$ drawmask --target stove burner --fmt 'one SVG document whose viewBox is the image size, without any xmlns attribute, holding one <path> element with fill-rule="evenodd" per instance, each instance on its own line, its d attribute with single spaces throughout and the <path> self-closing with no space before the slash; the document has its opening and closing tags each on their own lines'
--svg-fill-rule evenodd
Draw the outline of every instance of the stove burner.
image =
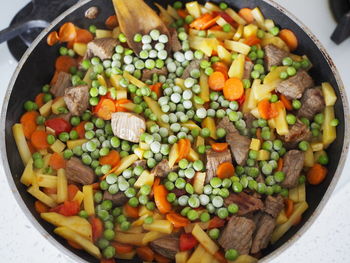
<svg viewBox="0 0 350 263">
<path fill-rule="evenodd" d="M 338 25 L 332 35 L 331 38 L 336 44 L 340 44 L 342 42 L 347 38 L 350 36 L 350 0 L 330 0 L 329 2 L 331 10 L 335 19 L 338 23 Z"/>
</svg>

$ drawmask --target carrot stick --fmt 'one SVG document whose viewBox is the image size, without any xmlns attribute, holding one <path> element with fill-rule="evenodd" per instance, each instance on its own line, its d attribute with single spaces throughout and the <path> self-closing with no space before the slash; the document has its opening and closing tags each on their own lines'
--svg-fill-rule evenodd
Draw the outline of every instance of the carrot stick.
<svg viewBox="0 0 350 263">
<path fill-rule="evenodd" d="M 125 213 L 127 217 L 134 218 L 138 218 L 139 216 L 139 211 L 138 207 L 133 207 L 131 206 L 127 203 L 126 203 L 123 208 L 124 212 Z"/>
<path fill-rule="evenodd" d="M 67 22 L 62 25 L 59 30 L 59 38 L 61 42 L 65 42 L 74 41 L 74 40 L 76 36 L 76 29 L 73 23 L 69 22 Z"/>
<path fill-rule="evenodd" d="M 116 15 L 112 15 L 110 16 L 106 19 L 105 24 L 108 29 L 113 29 L 118 26 L 118 21 Z"/>
<path fill-rule="evenodd" d="M 287 198 L 287 199 L 284 200 L 285 206 L 285 213 L 288 218 L 292 215 L 294 208 L 294 204 L 292 200 Z"/>
<path fill-rule="evenodd" d="M 218 166 L 216 174 L 217 174 L 217 178 L 218 177 L 221 179 L 228 178 L 232 176 L 234 176 L 235 170 L 235 169 L 232 163 L 230 162 L 223 162 Z"/>
<path fill-rule="evenodd" d="M 156 204 L 157 207 L 162 214 L 165 214 L 171 211 L 171 204 L 168 202 L 167 197 L 168 192 L 164 185 L 159 185 L 153 188 L 154 194 L 154 200 Z"/>
<path fill-rule="evenodd" d="M 269 119 L 270 113 L 270 103 L 268 99 L 265 99 L 261 101 L 258 104 L 258 110 L 260 114 L 261 118 L 265 119 L 265 120 Z"/>
<path fill-rule="evenodd" d="M 214 143 L 212 144 L 211 145 L 212 149 L 217 152 L 222 152 L 226 150 L 227 150 L 228 146 L 228 143 Z"/>
<path fill-rule="evenodd" d="M 131 245 L 121 243 L 117 242 L 113 242 L 110 244 L 114 247 L 117 254 L 124 254 L 129 253 L 133 251 L 133 246 Z"/>
<path fill-rule="evenodd" d="M 286 43 L 291 51 L 294 51 L 298 46 L 298 40 L 295 34 L 291 30 L 287 29 L 282 29 L 279 33 L 279 37 Z"/>
<path fill-rule="evenodd" d="M 154 252 L 147 246 L 144 246 L 136 248 L 136 252 L 139 257 L 143 260 L 147 262 L 152 262 L 154 259 Z"/>
<path fill-rule="evenodd" d="M 39 213 L 44 213 L 49 211 L 49 207 L 45 205 L 45 204 L 38 200 L 36 200 L 34 204 L 35 208 L 35 210 Z"/>
<path fill-rule="evenodd" d="M 200 17 L 194 20 L 190 25 L 190 27 L 199 30 L 204 30 L 209 28 L 214 25 L 215 25 L 216 21 L 219 17 L 215 17 L 211 14 L 209 13 L 205 13 Z"/>
<path fill-rule="evenodd" d="M 25 137 L 28 139 L 32 138 L 31 137 L 31 136 L 36 129 L 37 128 L 36 119 L 39 115 L 38 112 L 34 111 L 30 111 L 23 114 L 20 120 L 21 125 L 22 124 Z"/>
<path fill-rule="evenodd" d="M 253 35 L 251 36 L 246 39 L 245 39 L 244 43 L 250 46 L 251 46 L 255 45 L 260 44 L 261 40 L 261 38 L 260 40 L 257 36 Z"/>
<path fill-rule="evenodd" d="M 74 66 L 77 66 L 77 63 L 75 59 L 69 56 L 60 56 L 56 58 L 55 67 L 57 71 L 62 71 L 68 73 L 69 73 L 70 68 Z"/>
<path fill-rule="evenodd" d="M 277 167 L 276 170 L 278 171 L 282 171 L 283 167 L 283 158 L 279 158 L 277 163 Z"/>
<path fill-rule="evenodd" d="M 241 9 L 240 9 L 238 13 L 246 22 L 250 24 L 251 23 L 254 21 L 254 18 L 251 12 L 252 10 L 248 8 L 243 8 Z"/>
<path fill-rule="evenodd" d="M 56 152 L 52 154 L 49 161 L 49 165 L 54 169 L 56 170 L 67 167 L 66 166 L 66 162 L 64 158 L 58 153 L 56 153 Z"/>
<path fill-rule="evenodd" d="M 71 201 L 73 200 L 76 194 L 79 190 L 79 189 L 76 185 L 72 184 L 69 184 L 68 187 L 68 200 Z"/>
<path fill-rule="evenodd" d="M 108 164 L 112 166 L 110 167 L 114 167 L 119 164 L 120 160 L 120 156 L 119 152 L 115 150 L 111 150 L 108 155 L 102 157 L 101 156 L 99 160 L 101 165 L 103 165 Z"/>
<path fill-rule="evenodd" d="M 280 99 L 286 109 L 290 111 L 294 109 L 293 108 L 292 103 L 288 100 L 286 96 L 282 94 L 280 94 Z"/>
<path fill-rule="evenodd" d="M 223 89 L 223 93 L 225 98 L 230 101 L 234 101 L 240 99 L 244 93 L 244 90 L 242 81 L 238 78 L 231 78 L 226 81 Z"/>
<path fill-rule="evenodd" d="M 47 37 L 47 44 L 50 46 L 52 46 L 56 44 L 57 42 L 58 44 L 59 38 L 59 37 L 56 31 L 54 31 L 50 33 L 49 34 Z"/>
<path fill-rule="evenodd" d="M 227 65 L 221 62 L 217 62 L 213 63 L 212 67 L 215 73 L 216 72 L 220 72 L 224 74 L 226 81 L 228 78 L 228 69 Z"/>
<path fill-rule="evenodd" d="M 104 228 L 103 225 L 102 221 L 98 218 L 94 216 L 93 216 L 89 218 L 89 221 L 91 225 L 92 229 L 92 233 L 93 241 L 95 242 L 102 237 Z"/>
<path fill-rule="evenodd" d="M 31 141 L 33 145 L 36 149 L 41 150 L 45 149 L 49 147 L 49 145 L 47 141 L 47 134 L 45 131 L 39 130 L 37 130 L 33 132 L 31 136 Z"/>
<path fill-rule="evenodd" d="M 308 182 L 313 185 L 317 185 L 324 181 L 325 178 L 327 174 L 327 168 L 317 163 L 312 166 L 308 172 L 307 177 Z"/>
<path fill-rule="evenodd" d="M 224 89 L 226 79 L 224 73 L 223 73 L 220 71 L 214 71 L 209 77 L 208 82 L 210 89 L 214 90 L 215 91 L 220 91 Z"/>
<path fill-rule="evenodd" d="M 79 43 L 86 43 L 86 44 L 93 40 L 94 37 L 93 36 L 88 30 L 84 29 L 77 29 L 76 32 L 76 37 L 74 41 L 74 42 Z"/>
<path fill-rule="evenodd" d="M 223 31 L 221 26 L 217 25 L 215 25 L 209 28 L 211 29 L 208 30 L 215 31 Z"/>
<path fill-rule="evenodd" d="M 190 222 L 188 219 L 176 213 L 170 213 L 166 215 L 166 219 L 171 222 L 174 226 L 174 227 L 178 228 L 187 226 Z"/>
</svg>

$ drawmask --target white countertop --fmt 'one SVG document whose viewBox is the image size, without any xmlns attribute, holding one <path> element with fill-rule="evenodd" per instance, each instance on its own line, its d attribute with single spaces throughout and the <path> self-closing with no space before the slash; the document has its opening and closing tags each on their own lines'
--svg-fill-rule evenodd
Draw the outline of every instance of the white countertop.
<svg viewBox="0 0 350 263">
<path fill-rule="evenodd" d="M 309 230 L 291 247 L 272 262 L 276 263 L 293 262 L 350 262 L 350 207 L 347 202 L 350 198 L 350 187 L 349 164 L 346 163 L 342 176 L 332 197 L 319 217 Z M 53 263 L 73 262 L 39 234 L 34 228 L 18 206 L 10 190 L 2 167 L 0 163 L 0 198 L 1 202 L 0 225 L 0 262 L 8 262 L 39 263 L 49 261 Z M 289 10 L 308 26 L 321 41 L 333 59 L 338 69 L 350 95 L 350 76 L 349 72 L 350 62 L 350 38 L 340 46 L 335 45 L 329 38 L 335 26 L 335 23 L 330 13 L 327 0 L 275 0 Z M 0 91 L 0 98 L 1 104 L 9 80 L 17 63 L 8 52 L 7 44 L 0 44 L 0 78 L 1 82 Z M 0 29 L 5 28 L 16 12 L 29 1 L 27 0 L 2 1 L 2 7 L 0 11 Z"/>
</svg>

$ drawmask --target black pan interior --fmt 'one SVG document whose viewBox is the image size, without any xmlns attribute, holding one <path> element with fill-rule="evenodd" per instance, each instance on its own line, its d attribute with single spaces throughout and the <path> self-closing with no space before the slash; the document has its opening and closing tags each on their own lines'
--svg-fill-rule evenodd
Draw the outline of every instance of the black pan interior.
<svg viewBox="0 0 350 263">
<path fill-rule="evenodd" d="M 326 81 L 330 82 L 337 92 L 338 98 L 337 103 L 335 107 L 336 115 L 340 122 L 340 124 L 337 128 L 338 137 L 329 149 L 329 174 L 324 182 L 320 186 L 307 188 L 307 200 L 310 207 L 304 214 L 301 224 L 294 227 L 278 242 L 274 245 L 269 247 L 264 251 L 263 256 L 267 255 L 278 248 L 295 235 L 302 225 L 308 220 L 315 210 L 323 197 L 336 171 L 340 158 L 343 145 L 344 135 L 344 111 L 338 85 L 326 58 L 313 41 L 294 21 L 283 13 L 283 11 L 274 8 L 269 4 L 260 0 L 242 0 L 238 1 L 230 0 L 226 0 L 232 7 L 237 8 L 249 7 L 252 8 L 258 6 L 266 17 L 273 19 L 277 24 L 283 28 L 288 28 L 294 31 L 298 37 L 299 41 L 299 47 L 296 53 L 301 54 L 307 54 L 314 66 L 310 73 L 318 85 Z M 46 43 L 46 36 L 40 42 L 27 59 L 22 68 L 14 85 L 12 93 L 9 100 L 6 118 L 5 137 L 6 135 L 6 151 L 12 176 L 18 191 L 29 210 L 47 232 L 53 235 L 53 226 L 42 220 L 35 211 L 33 205 L 34 198 L 26 192 L 26 187 L 20 183 L 19 179 L 23 170 L 23 166 L 13 138 L 11 128 L 14 123 L 18 122 L 20 117 L 23 112 L 23 103 L 29 99 L 34 99 L 35 94 L 39 93 L 42 86 L 49 82 L 54 72 L 54 62 L 57 55 L 59 46 L 49 47 Z M 71 21 L 81 27 L 86 28 L 91 24 L 95 24 L 99 28 L 103 28 L 104 22 L 106 18 L 114 13 L 114 11 L 111 0 L 93 0 L 74 11 L 55 27 L 57 30 L 64 22 Z M 82 258 L 90 262 L 98 262 L 96 259 L 84 252 L 73 249 L 62 239 L 56 235 L 54 235 L 58 242 Z M 98 18 L 94 20 L 89 20 L 84 18 L 84 11 L 91 6 L 98 6 L 100 10 Z M 161 5 L 165 6 L 173 1 L 161 0 L 157 0 Z M 118 262 L 139 262 L 136 259 L 132 261 L 118 260 Z M 151 6 L 153 1 L 147 1 Z M 220 2 L 216 0 L 212 2 Z"/>
</svg>

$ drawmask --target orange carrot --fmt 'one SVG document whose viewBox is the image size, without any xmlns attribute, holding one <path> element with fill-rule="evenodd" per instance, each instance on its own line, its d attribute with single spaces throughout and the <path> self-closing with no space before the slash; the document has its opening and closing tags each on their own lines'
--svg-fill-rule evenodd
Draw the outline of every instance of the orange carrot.
<svg viewBox="0 0 350 263">
<path fill-rule="evenodd" d="M 313 165 L 308 172 L 307 177 L 308 182 L 313 185 L 317 185 L 324 181 L 325 178 L 327 174 L 327 168 L 323 166 L 320 164 L 317 163 Z"/>
<path fill-rule="evenodd" d="M 265 99 L 261 101 L 258 104 L 258 110 L 260 114 L 261 118 L 265 119 L 266 120 L 270 118 L 270 103 L 268 99 Z"/>
<path fill-rule="evenodd" d="M 171 204 L 168 202 L 167 197 L 168 192 L 164 185 L 159 185 L 153 188 L 154 194 L 154 200 L 158 209 L 161 212 L 159 213 L 165 214 L 171 211 Z"/>
<path fill-rule="evenodd" d="M 20 120 L 20 124 L 21 123 L 23 127 L 23 131 L 26 138 L 30 140 L 31 136 L 36 129 L 37 128 L 36 119 L 39 115 L 38 112 L 34 111 L 30 111 L 23 114 Z"/>
<path fill-rule="evenodd" d="M 187 139 L 180 139 L 178 143 L 179 149 L 179 156 L 177 160 L 178 161 L 184 158 L 188 158 L 187 157 L 189 153 L 191 148 L 191 144 L 189 140 Z"/>
<path fill-rule="evenodd" d="M 76 185 L 72 184 L 69 184 L 68 187 L 68 201 L 72 201 L 74 198 L 76 194 L 79 190 L 79 189 Z"/>
<path fill-rule="evenodd" d="M 123 208 L 124 212 L 125 213 L 127 217 L 134 218 L 138 218 L 139 216 L 139 208 L 137 207 L 133 207 L 131 206 L 127 203 L 126 203 Z"/>
<path fill-rule="evenodd" d="M 158 98 L 162 96 L 162 83 L 158 82 L 160 83 L 157 83 L 153 85 L 150 86 L 152 92 L 153 90 L 157 95 Z"/>
<path fill-rule="evenodd" d="M 108 164 L 112 166 L 110 167 L 114 167 L 119 164 L 120 160 L 120 156 L 119 152 L 115 150 L 111 150 L 108 155 L 102 157 L 101 156 L 99 160 L 102 166 L 103 165 Z"/>
<path fill-rule="evenodd" d="M 94 191 L 95 190 L 100 190 L 100 183 L 98 182 L 94 182 L 96 183 L 91 184 Z"/>
<path fill-rule="evenodd" d="M 216 21 L 219 17 L 220 16 L 215 17 L 211 14 L 209 13 L 205 13 L 200 17 L 194 20 L 190 25 L 190 27 L 199 30 L 204 30 L 209 28 L 214 25 L 215 25 Z"/>
<path fill-rule="evenodd" d="M 84 29 L 77 29 L 76 32 L 76 37 L 74 41 L 74 42 L 79 43 L 86 43 L 86 44 L 93 40 L 94 37 L 93 36 L 88 30 Z"/>
<path fill-rule="evenodd" d="M 89 219 L 89 221 L 91 225 L 92 229 L 92 233 L 93 241 L 95 242 L 102 237 L 104 228 L 103 225 L 102 221 L 97 217 L 93 216 L 92 215 Z"/>
<path fill-rule="evenodd" d="M 287 29 L 282 29 L 279 33 L 279 37 L 286 43 L 291 51 L 294 51 L 298 46 L 298 40 L 295 34 L 291 30 Z"/>
<path fill-rule="evenodd" d="M 158 263 L 170 263 L 171 261 L 171 260 L 159 254 L 155 253 L 154 256 L 155 261 Z"/>
<path fill-rule="evenodd" d="M 246 22 L 250 24 L 251 23 L 254 21 L 254 18 L 251 11 L 252 11 L 251 9 L 247 8 L 244 8 L 240 9 L 238 13 Z"/>
<path fill-rule="evenodd" d="M 260 40 L 257 36 L 253 35 L 251 36 L 246 39 L 245 39 L 244 43 L 250 46 L 254 46 L 255 45 L 260 44 L 261 40 L 261 38 Z"/>
<path fill-rule="evenodd" d="M 117 254 L 124 254 L 129 253 L 133 251 L 133 246 L 131 245 L 121 243 L 117 242 L 113 242 L 110 244 L 114 247 Z"/>
<path fill-rule="evenodd" d="M 67 167 L 66 166 L 66 162 L 64 158 L 58 153 L 56 153 L 56 152 L 52 154 L 49 161 L 49 165 L 54 169 L 56 170 Z"/>
<path fill-rule="evenodd" d="M 276 172 L 277 171 L 282 171 L 283 167 L 283 158 L 279 158 L 277 164 Z"/>
<path fill-rule="evenodd" d="M 67 243 L 72 247 L 75 249 L 81 250 L 82 249 L 83 249 L 79 244 L 73 241 L 69 240 L 67 240 Z"/>
<path fill-rule="evenodd" d="M 218 217 L 219 216 L 214 216 L 209 222 L 208 229 L 219 228 L 225 225 L 225 220 Z"/>
<path fill-rule="evenodd" d="M 227 150 L 228 146 L 228 143 L 214 143 L 212 144 L 211 145 L 212 149 L 217 152 L 222 152 L 226 150 Z"/>
<path fill-rule="evenodd" d="M 185 18 L 188 14 L 189 13 L 185 10 L 183 9 L 179 9 L 178 8 L 177 13 L 181 18 Z"/>
<path fill-rule="evenodd" d="M 108 29 L 113 29 L 118 26 L 118 21 L 116 15 L 112 15 L 110 16 L 105 20 L 105 24 Z"/>
<path fill-rule="evenodd" d="M 180 215 L 176 213 L 170 213 L 166 215 L 166 219 L 171 222 L 174 226 L 176 228 L 184 227 L 188 225 L 190 222 L 187 218 Z"/>
<path fill-rule="evenodd" d="M 221 251 L 217 251 L 214 255 L 214 257 L 218 262 L 223 263 L 227 263 L 227 261 L 224 255 Z"/>
<path fill-rule="evenodd" d="M 136 248 L 136 252 L 139 257 L 144 261 L 149 262 L 153 262 L 154 258 L 154 253 L 152 249 L 147 246 L 144 246 Z"/>
<path fill-rule="evenodd" d="M 242 81 L 238 78 L 231 78 L 226 81 L 223 89 L 223 93 L 225 98 L 230 101 L 234 101 L 240 99 L 244 93 L 244 90 Z"/>
<path fill-rule="evenodd" d="M 208 82 L 210 89 L 214 90 L 215 91 L 220 91 L 224 89 L 226 79 L 224 73 L 223 73 L 220 71 L 214 71 L 209 77 Z"/>
<path fill-rule="evenodd" d="M 85 137 L 85 128 L 84 128 L 86 121 L 81 121 L 83 122 L 80 122 L 77 126 L 72 129 L 76 131 L 77 131 L 78 134 L 80 139 L 84 139 Z"/>
<path fill-rule="evenodd" d="M 76 29 L 73 23 L 69 22 L 67 22 L 62 25 L 59 30 L 59 38 L 61 42 L 65 42 L 74 41 L 74 40 L 76 37 Z"/>
<path fill-rule="evenodd" d="M 209 30 L 214 31 L 223 31 L 221 26 L 217 25 L 213 25 L 215 26 L 210 27 Z"/>
<path fill-rule="evenodd" d="M 39 130 L 37 130 L 33 132 L 31 136 L 31 142 L 36 149 L 41 150 L 45 149 L 49 147 L 49 145 L 47 141 L 47 134 L 45 131 Z"/>
<path fill-rule="evenodd" d="M 277 104 L 278 103 L 272 103 L 270 104 L 270 108 L 269 117 L 270 119 L 273 118 L 277 117 L 279 114 L 279 108 Z"/>
<path fill-rule="evenodd" d="M 230 162 L 223 162 L 218 166 L 216 174 L 217 174 L 217 178 L 218 177 L 221 179 L 228 178 L 232 176 L 234 176 L 235 170 L 235 169 L 232 163 Z"/>
<path fill-rule="evenodd" d="M 220 72 L 224 74 L 226 81 L 228 78 L 228 70 L 229 70 L 226 64 L 225 64 L 221 62 L 217 62 L 213 63 L 212 67 L 215 73 L 216 72 Z"/>
<path fill-rule="evenodd" d="M 39 93 L 35 98 L 35 102 L 38 106 L 39 108 L 44 105 L 44 95 L 46 94 L 42 93 Z"/>
<path fill-rule="evenodd" d="M 293 108 L 292 103 L 288 100 L 286 96 L 282 94 L 280 94 L 280 99 L 286 109 L 290 111 L 294 109 Z"/>
<path fill-rule="evenodd" d="M 35 210 L 39 213 L 44 213 L 49 211 L 49 207 L 45 205 L 45 204 L 38 200 L 36 200 L 34 204 L 35 208 Z"/>
<path fill-rule="evenodd" d="M 49 34 L 47 37 L 47 44 L 50 46 L 52 46 L 56 44 L 57 42 L 58 44 L 59 38 L 59 37 L 56 31 L 54 31 L 50 33 Z"/>
<path fill-rule="evenodd" d="M 285 213 L 288 218 L 292 215 L 294 208 L 294 204 L 292 200 L 288 198 L 284 200 L 285 206 Z"/>
<path fill-rule="evenodd" d="M 111 114 L 115 112 L 116 110 L 116 106 L 114 102 L 110 99 L 104 99 L 99 103 L 98 107 L 97 116 L 105 120 L 110 120 L 111 118 Z"/>
<path fill-rule="evenodd" d="M 62 71 L 68 73 L 69 73 L 70 68 L 74 66 L 77 66 L 77 63 L 75 59 L 69 56 L 60 56 L 56 58 L 55 67 L 57 71 Z"/>
</svg>

